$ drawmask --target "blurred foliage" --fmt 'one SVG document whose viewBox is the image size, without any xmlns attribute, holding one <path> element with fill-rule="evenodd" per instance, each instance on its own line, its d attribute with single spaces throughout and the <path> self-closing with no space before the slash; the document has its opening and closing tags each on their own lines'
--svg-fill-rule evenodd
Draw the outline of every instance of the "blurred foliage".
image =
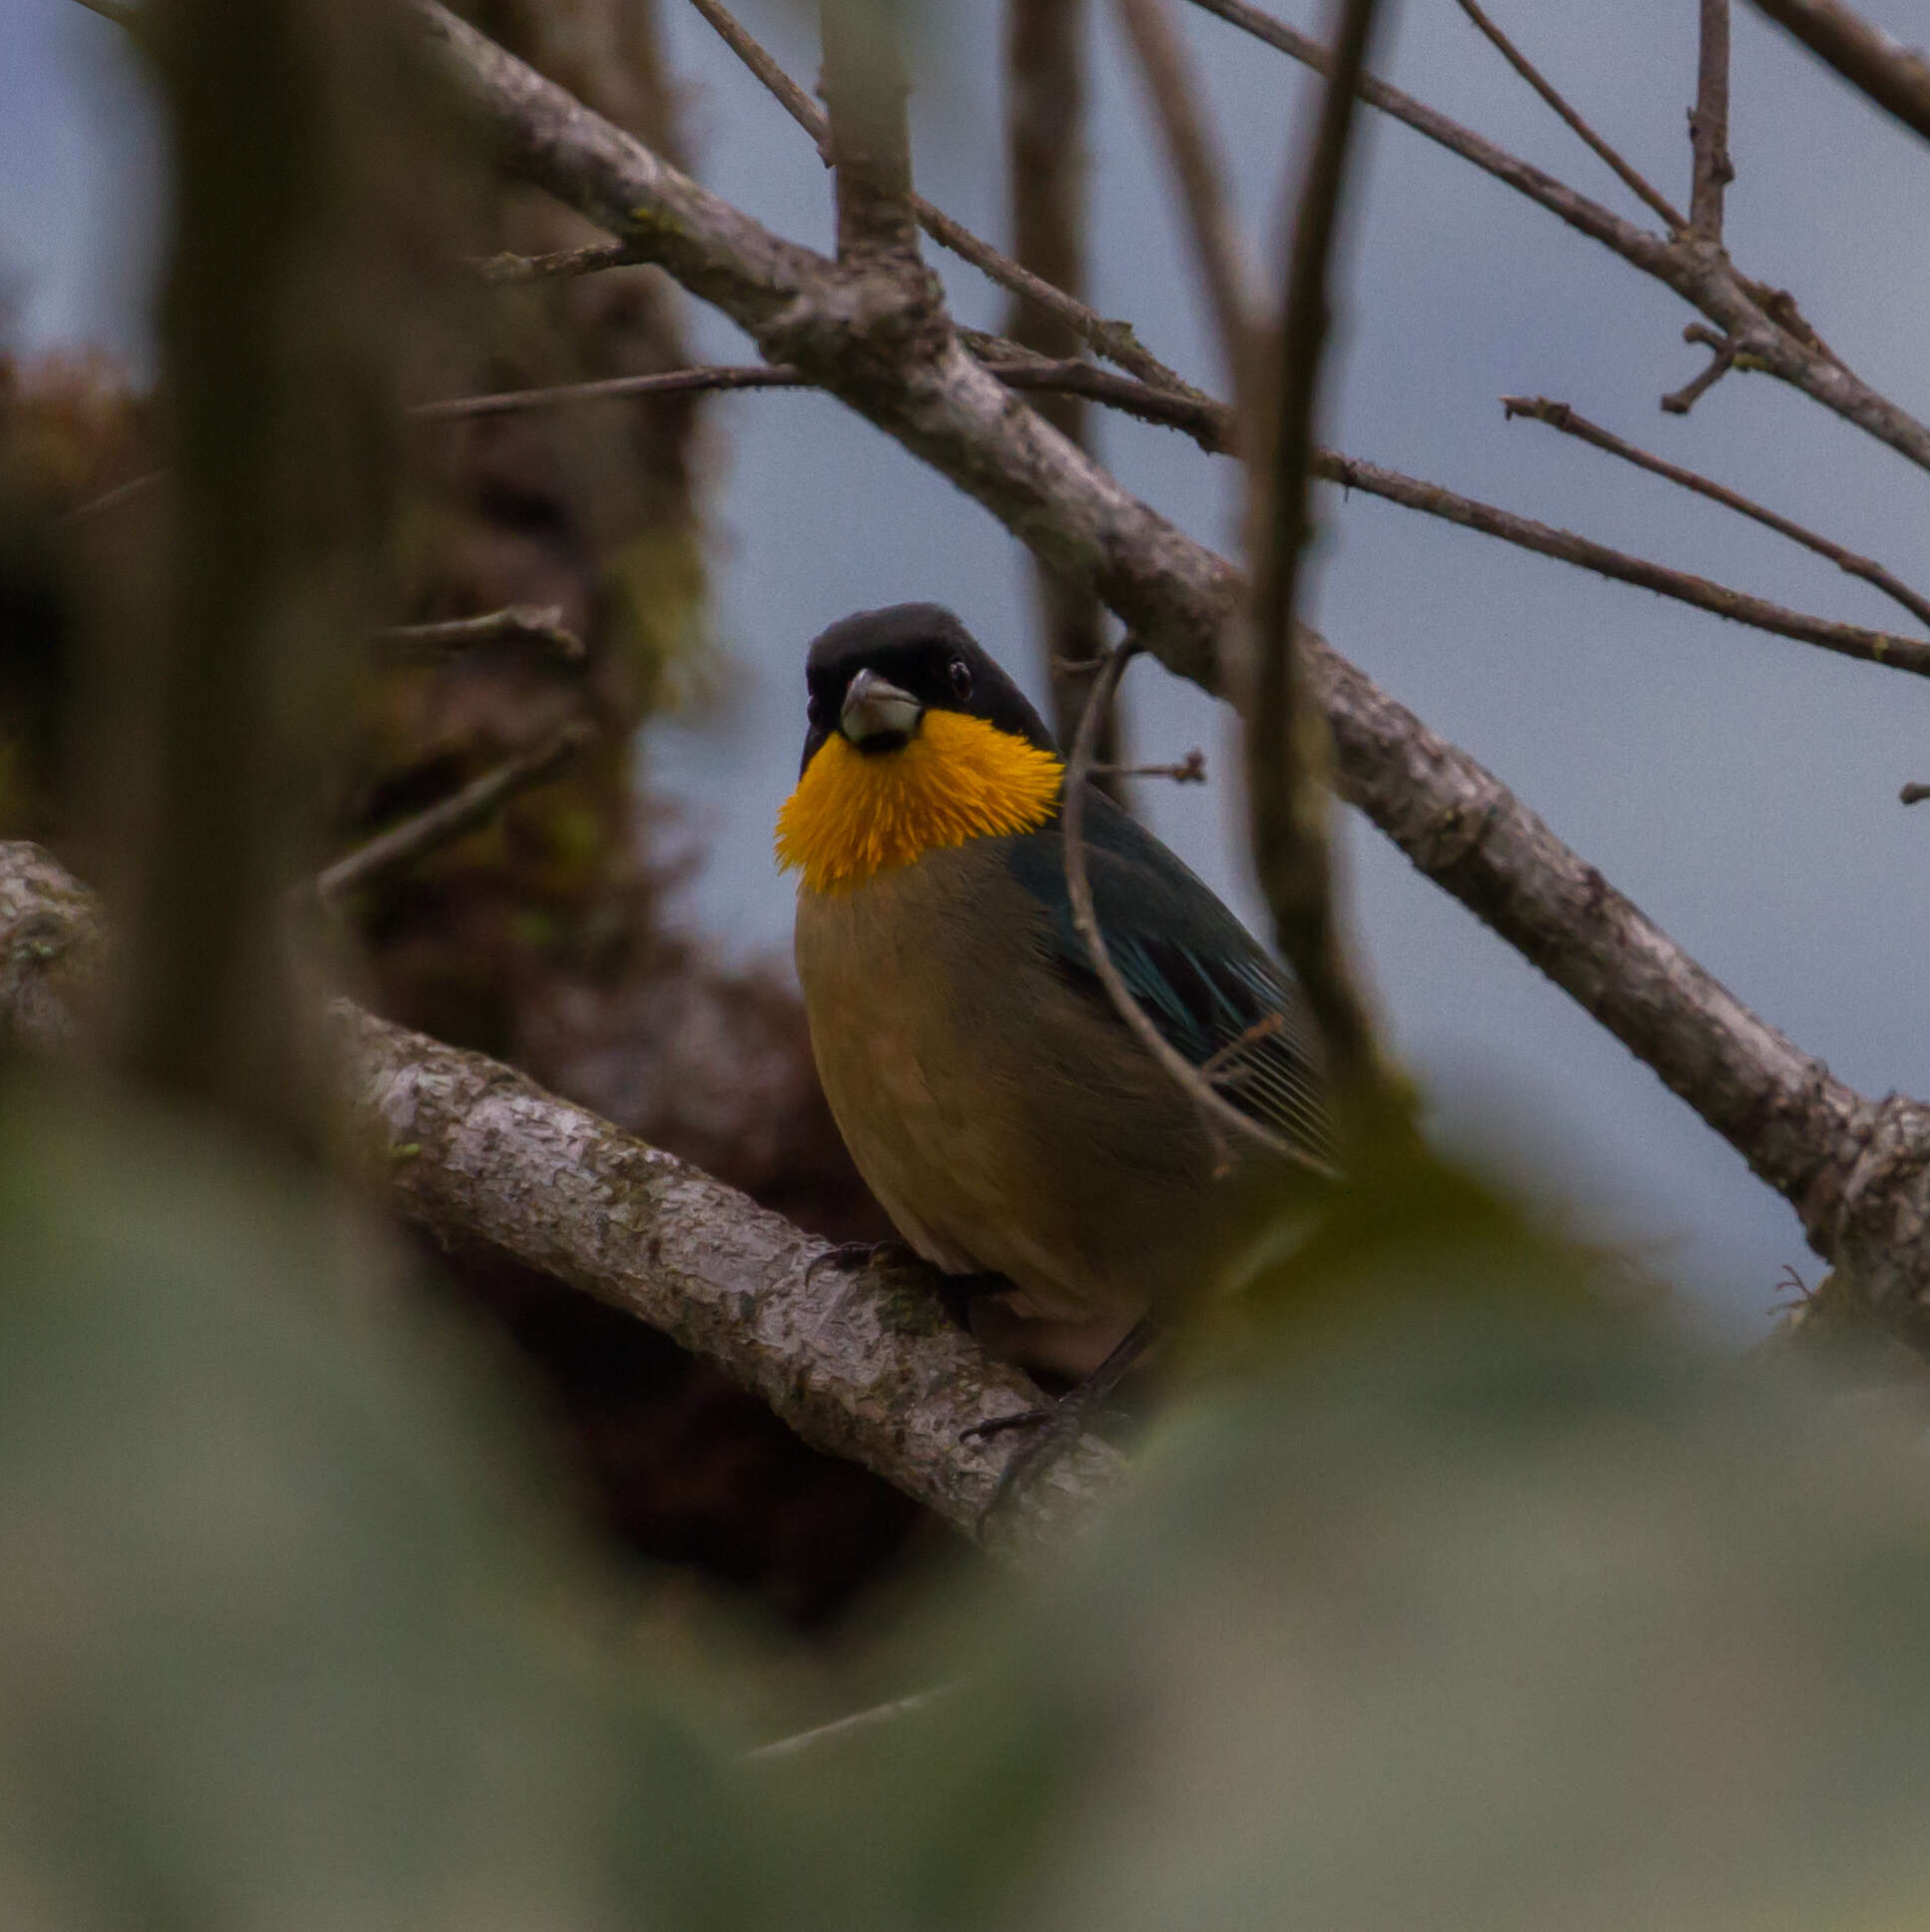
<svg viewBox="0 0 1930 1932">
<path fill-rule="evenodd" d="M 1622 1299 L 1597 1259 L 1560 1249 L 1453 1179 L 1371 1201 L 1377 1235 L 1299 1262 L 1297 1290 L 1155 1430 L 1120 1509 L 1043 1581 L 928 1581 L 893 1638 L 859 1647 L 831 1680 L 688 1601 L 676 1628 L 646 1620 L 572 1541 L 530 1433 L 486 1356 L 394 1294 L 392 1258 L 342 1208 L 180 1115 L 16 1085 L 0 1115 L 0 1921 L 26 1926 L 1023 1927 L 1907 1928 L 1930 1907 L 1921 1797 L 1930 1768 L 1930 1491 L 1918 1415 L 1855 1412 L 1822 1388 L 1712 1360 Z M 951 1687 L 913 1711 L 771 1762 L 741 1759 L 751 1713 L 768 1728 L 923 1684 Z"/>
</svg>

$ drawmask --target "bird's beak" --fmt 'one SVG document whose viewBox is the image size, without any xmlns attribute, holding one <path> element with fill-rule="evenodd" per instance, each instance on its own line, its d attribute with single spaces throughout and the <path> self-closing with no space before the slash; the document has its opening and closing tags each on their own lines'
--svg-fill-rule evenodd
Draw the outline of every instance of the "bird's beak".
<svg viewBox="0 0 1930 1932">
<path fill-rule="evenodd" d="M 917 698 L 869 669 L 862 669 L 850 680 L 841 711 L 840 730 L 855 745 L 907 739 L 917 727 L 924 708 Z"/>
</svg>

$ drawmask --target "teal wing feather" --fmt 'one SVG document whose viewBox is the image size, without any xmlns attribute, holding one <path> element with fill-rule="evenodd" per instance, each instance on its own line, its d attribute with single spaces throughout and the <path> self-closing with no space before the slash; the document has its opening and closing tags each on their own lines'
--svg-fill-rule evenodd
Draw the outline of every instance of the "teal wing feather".
<svg viewBox="0 0 1930 1932">
<path fill-rule="evenodd" d="M 1208 888 L 1165 847 L 1102 795 L 1088 795 L 1084 843 L 1094 909 L 1109 954 L 1140 1004 L 1165 1038 L 1195 1066 L 1215 1061 L 1215 1085 L 1229 1102 L 1325 1163 L 1335 1159 L 1313 1024 L 1298 988 Z M 1048 938 L 1054 967 L 1082 993 L 1112 1010 L 1072 920 L 1064 873 L 1061 828 L 1054 823 L 1012 842 L 1009 864 L 1014 879 L 1049 912 Z"/>
</svg>

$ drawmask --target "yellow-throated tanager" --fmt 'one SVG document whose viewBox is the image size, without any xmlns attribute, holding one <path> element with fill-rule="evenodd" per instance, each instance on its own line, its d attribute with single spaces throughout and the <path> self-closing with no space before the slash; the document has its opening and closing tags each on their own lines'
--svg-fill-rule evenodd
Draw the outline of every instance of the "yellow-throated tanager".
<svg viewBox="0 0 1930 1932">
<path fill-rule="evenodd" d="M 800 780 L 778 821 L 779 863 L 800 873 L 795 950 L 817 1067 L 856 1165 L 910 1247 L 949 1275 L 1001 1277 L 991 1329 L 1019 1359 L 1080 1372 L 1147 1314 L 1166 1320 L 1209 1291 L 1306 1179 L 1306 1169 L 1206 1124 L 1199 1106 L 1133 1036 L 1098 981 L 1069 908 L 1059 814 L 1064 764 L 1035 709 L 951 612 L 930 603 L 861 612 L 828 628 L 808 650 L 808 727 Z M 1088 796 L 1082 838 L 1094 909 L 1112 959 L 1159 1031 L 1234 1105 L 1325 1164 L 1333 1159 L 1312 1025 L 1295 984 L 1192 871 L 1126 813 L 1098 792 Z"/>
</svg>

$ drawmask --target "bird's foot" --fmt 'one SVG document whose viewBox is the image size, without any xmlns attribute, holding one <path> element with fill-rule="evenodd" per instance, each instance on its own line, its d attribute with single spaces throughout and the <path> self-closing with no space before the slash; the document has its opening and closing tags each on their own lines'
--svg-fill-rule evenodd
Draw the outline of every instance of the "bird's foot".
<svg viewBox="0 0 1930 1932">
<path fill-rule="evenodd" d="M 1090 1376 L 1051 1404 L 981 1421 L 962 1431 L 964 1440 L 984 1440 L 1019 1429 L 1036 1429 L 1037 1435 L 1009 1458 L 980 1520 L 988 1519 L 998 1511 L 1045 1456 L 1071 1446 L 1095 1420 L 1108 1413 L 1103 1405 L 1155 1336 L 1151 1318 L 1141 1318 Z"/>
</svg>

